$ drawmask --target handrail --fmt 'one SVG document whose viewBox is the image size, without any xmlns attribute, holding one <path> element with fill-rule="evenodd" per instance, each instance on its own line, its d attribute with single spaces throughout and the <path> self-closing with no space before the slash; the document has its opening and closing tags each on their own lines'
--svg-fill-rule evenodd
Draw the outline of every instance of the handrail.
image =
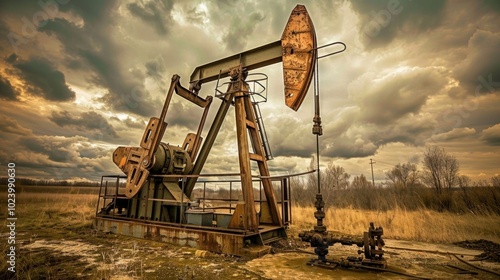
<svg viewBox="0 0 500 280">
<path fill-rule="evenodd" d="M 230 213 L 236 208 L 232 206 L 240 199 L 233 198 L 234 184 L 242 181 L 239 179 L 229 179 L 199 180 L 195 184 L 202 184 L 203 193 L 203 197 L 198 197 L 194 200 L 216 203 L 223 202 L 229 203 L 229 206 L 222 206 L 208 207 L 203 203 L 203 211 L 207 210 L 228 209 Z M 122 216 L 115 216 L 115 209 L 117 209 L 117 199 L 125 199 L 118 194 L 118 190 L 123 187 L 119 181 L 128 177 L 121 175 L 106 175 L 101 177 L 101 185 L 98 198 L 98 204 L 96 207 L 96 215 L 103 211 L 109 203 L 113 203 L 112 213 L 102 213 L 101 216 L 106 217 L 119 218 Z M 290 186 L 283 183 L 286 178 L 301 176 L 316 172 L 318 170 L 310 170 L 308 171 L 291 174 L 283 174 L 271 176 L 262 176 L 254 175 L 252 181 L 260 184 L 258 190 L 260 194 L 262 191 L 261 185 L 262 179 L 269 179 L 274 182 L 281 182 L 281 198 L 277 203 L 282 205 L 282 215 L 286 214 L 283 211 L 287 211 L 287 220 L 286 224 L 290 224 L 292 221 L 290 208 L 291 204 Z M 209 174 L 187 175 L 180 174 L 172 175 L 150 175 L 150 177 L 163 178 L 175 178 L 182 179 L 183 188 L 187 178 L 228 177 L 241 175 L 238 173 L 223 173 L 221 174 Z M 212 188 L 211 184 L 216 184 L 218 183 L 229 184 L 224 186 L 229 188 L 229 198 L 219 198 L 207 197 L 206 189 Z M 138 198 L 147 205 L 151 202 L 163 202 L 170 203 L 175 201 L 167 199 L 150 198 L 147 194 L 145 198 Z M 183 213 L 184 207 L 188 207 L 189 201 L 183 201 L 184 196 L 182 196 L 180 206 Z M 253 201 L 260 204 L 266 201 L 260 198 Z M 109 186 L 108 182 L 113 181 L 115 178 L 114 186 Z M 181 224 L 185 224 L 184 217 L 181 217 Z M 288 195 L 284 196 L 283 188 L 285 188 Z M 101 192 L 104 187 L 105 189 L 104 193 Z M 98 205 L 103 204 L 101 209 Z M 288 206 L 284 208 L 286 203 Z M 133 217 L 129 219 L 137 219 Z"/>
</svg>

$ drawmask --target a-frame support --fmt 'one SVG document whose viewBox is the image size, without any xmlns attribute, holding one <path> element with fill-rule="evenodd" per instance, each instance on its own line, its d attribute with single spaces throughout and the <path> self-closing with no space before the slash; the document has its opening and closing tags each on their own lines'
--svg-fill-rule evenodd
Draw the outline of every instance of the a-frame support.
<svg viewBox="0 0 500 280">
<path fill-rule="evenodd" d="M 263 146 L 261 136 L 258 132 L 257 122 L 254 109 L 252 105 L 248 84 L 244 80 L 241 71 L 238 75 L 237 81 L 233 81 L 229 87 L 228 92 L 234 92 L 234 99 L 237 137 L 240 172 L 244 204 L 244 228 L 251 231 L 257 231 L 259 225 L 255 205 L 251 168 L 251 160 L 256 161 L 258 166 L 266 199 L 267 207 L 260 208 L 261 222 L 271 224 L 275 226 L 283 226 L 281 216 L 278 210 L 276 198 L 273 191 L 273 188 Z M 250 147 L 254 150 L 249 152 Z"/>
</svg>

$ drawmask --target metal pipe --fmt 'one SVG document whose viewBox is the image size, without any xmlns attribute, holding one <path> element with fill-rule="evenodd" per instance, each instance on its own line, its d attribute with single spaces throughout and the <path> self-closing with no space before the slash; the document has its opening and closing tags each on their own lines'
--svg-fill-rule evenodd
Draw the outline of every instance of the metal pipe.
<svg viewBox="0 0 500 280">
<path fill-rule="evenodd" d="M 96 208 L 96 213 L 95 211 L 96 217 L 99 212 L 99 208 L 101 197 L 102 190 L 102 186 L 103 178 L 105 177 L 101 177 L 101 181 L 99 190 L 99 194 L 97 203 Z M 102 200 L 104 200 L 103 204 L 105 204 L 105 199 Z"/>
<path fill-rule="evenodd" d="M 468 262 L 459 258 L 457 255 L 453 254 L 452 254 L 456 259 L 465 264 L 482 271 L 490 273 L 495 275 L 500 276 L 500 273 L 498 273 L 494 271 L 480 267 L 479 267 Z"/>
<path fill-rule="evenodd" d="M 203 211 L 204 212 L 205 212 L 205 208 L 206 194 L 206 182 L 207 181 L 203 182 L 203 209 L 202 207 Z"/>
<path fill-rule="evenodd" d="M 180 222 L 181 226 L 183 224 L 184 212 L 184 196 L 185 195 L 181 194 L 181 198 L 180 213 Z M 186 179 L 185 176 L 182 180 L 181 184 L 182 186 L 182 193 L 184 193 L 185 189 L 185 185 Z"/>
<path fill-rule="evenodd" d="M 199 175 L 204 165 L 217 136 L 229 108 L 234 95 L 228 93 L 222 101 L 220 106 L 209 131 L 204 142 L 197 159 L 190 174 L 193 175 Z M 190 197 L 198 177 L 188 179 L 184 193 L 189 197 Z"/>
</svg>

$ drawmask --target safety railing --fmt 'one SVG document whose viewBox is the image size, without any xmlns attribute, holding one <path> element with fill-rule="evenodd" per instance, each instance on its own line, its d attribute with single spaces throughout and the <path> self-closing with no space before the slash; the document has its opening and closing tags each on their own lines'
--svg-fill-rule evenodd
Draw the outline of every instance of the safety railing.
<svg viewBox="0 0 500 280">
<path fill-rule="evenodd" d="M 137 197 L 139 203 L 144 203 L 147 210 L 149 203 L 157 202 L 168 203 L 177 203 L 180 207 L 181 218 L 180 223 L 185 223 L 184 213 L 187 207 L 196 207 L 201 211 L 213 211 L 219 213 L 223 213 L 232 214 L 236 208 L 237 203 L 241 201 L 240 194 L 242 195 L 241 180 L 234 178 L 240 174 L 202 174 L 200 175 L 151 175 L 149 179 L 156 178 L 169 178 L 169 181 L 177 179 L 182 193 L 184 193 L 187 178 L 197 176 L 198 180 L 189 201 L 184 201 L 184 195 L 180 195 L 180 202 L 176 200 L 155 198 L 149 197 L 149 187 L 147 194 L 143 197 Z M 123 207 L 129 209 L 131 200 L 125 196 L 125 190 L 126 176 L 120 175 L 106 175 L 101 177 L 101 182 L 96 209 L 96 216 L 115 218 L 123 218 L 144 220 L 144 217 L 126 217 L 122 212 Z M 305 175 L 316 171 L 314 170 L 307 172 L 285 175 L 265 177 L 255 176 L 253 180 L 254 200 L 258 213 L 262 208 L 262 204 L 267 201 L 262 189 L 262 178 L 269 178 L 273 183 L 273 190 L 277 200 L 278 207 L 280 207 L 283 224 L 288 225 L 292 223 L 292 204 L 290 182 L 290 178 Z"/>
<path fill-rule="evenodd" d="M 248 94 L 249 94 L 253 97 L 252 102 L 255 103 L 267 102 L 268 75 L 261 73 L 249 73 L 245 81 L 249 86 L 248 90 Z M 215 97 L 222 98 L 228 93 L 226 91 L 229 84 L 240 82 L 238 81 L 229 81 L 220 83 L 220 77 L 217 81 L 215 88 Z"/>
</svg>

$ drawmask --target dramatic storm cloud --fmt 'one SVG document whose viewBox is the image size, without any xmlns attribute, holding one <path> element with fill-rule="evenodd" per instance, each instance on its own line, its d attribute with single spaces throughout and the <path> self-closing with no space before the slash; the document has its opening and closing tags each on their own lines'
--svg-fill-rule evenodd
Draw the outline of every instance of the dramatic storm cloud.
<svg viewBox="0 0 500 280">
<path fill-rule="evenodd" d="M 149 24 L 155 29 L 157 33 L 161 35 L 165 35 L 168 33 L 170 26 L 172 26 L 173 21 L 171 16 L 171 12 L 173 7 L 173 1 L 166 0 L 164 1 L 150 1 L 139 3 L 131 3 L 127 5 L 127 9 L 128 8 L 132 15 L 138 17 Z"/>
<path fill-rule="evenodd" d="M 16 163 L 19 176 L 62 179 L 81 178 L 96 180 L 102 175 L 121 172 L 111 161 L 111 152 L 119 145 L 138 145 L 150 116 L 159 116 L 172 76 L 177 73 L 187 88 L 189 77 L 196 66 L 279 40 L 290 13 L 296 4 L 288 1 L 211 1 L 195 0 L 99 1 L 0 1 L 0 98 L 1 118 L 0 159 Z M 319 60 L 321 111 L 324 134 L 320 138 L 321 165 L 340 164 L 351 174 L 367 174 L 369 159 L 373 157 L 375 180 L 384 181 L 384 172 L 394 164 L 410 162 L 420 164 L 425 145 L 438 145 L 454 155 L 460 161 L 461 173 L 475 179 L 486 179 L 500 173 L 498 158 L 500 150 L 500 28 L 498 21 L 500 6 L 497 1 L 413 1 L 407 0 L 347 1 L 308 1 L 303 1 L 313 20 L 319 45 L 342 40 L 347 46 L 346 52 Z M 311 134 L 313 111 L 312 89 L 297 113 L 284 106 L 282 65 L 275 65 L 253 71 L 268 75 L 267 102 L 260 105 L 274 159 L 268 163 L 273 174 L 301 172 L 308 169 L 316 149 L 315 136 Z M 218 135 L 203 172 L 238 172 L 234 111 L 231 107 Z M 163 141 L 181 146 L 187 133 L 196 132 L 203 110 L 174 94 L 166 119 L 169 124 Z M 215 97 L 203 133 L 204 138 L 221 102 Z M 216 83 L 207 83 L 201 88 L 200 96 L 214 95 Z M 319 50 L 324 54 L 334 51 L 334 47 Z"/>
<path fill-rule="evenodd" d="M 27 61 L 13 61 L 13 66 L 19 70 L 20 70 L 19 76 L 25 81 L 24 86 L 25 92 L 30 92 L 31 94 L 40 96 L 49 101 L 72 101 L 75 97 L 75 93 L 70 89 L 66 83 L 64 74 L 56 69 L 54 67 L 49 61 L 43 58 L 33 58 Z"/>
<path fill-rule="evenodd" d="M 13 87 L 9 81 L 0 75 L 0 98 L 2 99 L 13 100 L 17 100 L 17 92 Z"/>
<path fill-rule="evenodd" d="M 401 38 L 408 39 L 413 39 L 423 33 L 440 25 L 443 18 L 443 13 L 446 2 L 442 1 L 430 1 L 394 0 L 390 1 L 382 0 L 365 1 L 361 0 L 352 0 L 352 5 L 353 9 L 359 16 L 360 37 L 363 42 L 369 48 L 382 48 L 393 41 Z"/>
<path fill-rule="evenodd" d="M 61 127 L 70 127 L 75 129 L 86 134 L 98 134 L 98 138 L 105 137 L 111 140 L 118 137 L 114 129 L 103 116 L 94 112 L 83 112 L 80 116 L 76 117 L 66 111 L 61 112 L 53 112 L 49 118 L 52 121 Z"/>
</svg>

